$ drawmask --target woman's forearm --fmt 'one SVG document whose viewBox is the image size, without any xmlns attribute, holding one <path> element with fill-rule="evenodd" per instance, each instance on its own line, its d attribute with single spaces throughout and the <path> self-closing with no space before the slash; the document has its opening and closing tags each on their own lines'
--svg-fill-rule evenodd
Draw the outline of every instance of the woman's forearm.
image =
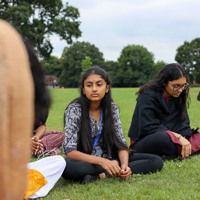
<svg viewBox="0 0 200 200">
<path fill-rule="evenodd" d="M 119 158 L 121 165 L 125 165 L 128 166 L 129 158 L 129 154 L 127 150 L 119 150 L 118 153 Z"/>
<path fill-rule="evenodd" d="M 36 129 L 35 136 L 39 137 L 37 138 L 40 139 L 44 136 L 44 135 L 46 131 L 46 125 L 42 125 L 40 126 Z"/>
<path fill-rule="evenodd" d="M 92 164 L 101 165 L 102 165 L 102 163 L 105 158 L 100 157 L 86 154 L 76 150 L 73 150 L 73 151 L 66 153 L 66 158 L 73 159 L 79 161 L 88 162 Z"/>
</svg>

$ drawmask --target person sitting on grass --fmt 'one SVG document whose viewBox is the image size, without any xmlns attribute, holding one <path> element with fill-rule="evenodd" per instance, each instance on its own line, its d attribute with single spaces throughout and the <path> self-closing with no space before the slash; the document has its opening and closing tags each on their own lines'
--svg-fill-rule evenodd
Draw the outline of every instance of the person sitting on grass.
<svg viewBox="0 0 200 200">
<path fill-rule="evenodd" d="M 185 69 L 178 63 L 167 64 L 164 68 L 163 67 L 160 71 L 154 78 L 144 85 L 140 87 L 139 91 L 137 92 L 138 96 L 136 105 L 128 135 L 131 140 L 130 148 L 138 152 L 155 154 L 161 156 L 165 159 L 175 158 L 179 155 L 183 158 L 200 152 L 200 134 L 195 130 L 191 129 L 190 122 L 187 111 L 188 103 L 189 86 L 188 81 L 188 76 Z"/>
<path fill-rule="evenodd" d="M 34 121 L 39 123 L 35 123 L 35 130 L 36 128 L 35 138 L 42 138 L 41 142 L 36 140 L 36 143 L 32 138 L 32 153 L 35 147 L 37 151 L 42 149 L 37 148 L 37 145 L 34 146 L 33 144 L 37 143 L 39 147 L 42 144 L 44 147 L 42 152 L 50 151 L 49 155 L 54 155 L 49 157 L 43 158 L 39 160 L 33 162 L 29 162 L 27 165 L 28 176 L 27 183 L 27 188 L 25 194 L 25 199 L 33 199 L 46 196 L 49 192 L 54 186 L 61 176 L 66 166 L 66 163 L 64 159 L 61 155 L 55 155 L 57 152 L 51 151 L 54 148 L 61 146 L 62 142 L 64 138 L 62 132 L 55 131 L 45 132 L 46 128 L 45 122 L 48 115 L 47 109 L 49 110 L 51 99 L 49 94 L 45 86 L 44 78 L 44 74 L 36 53 L 32 46 L 28 41 L 24 39 L 24 42 L 28 55 L 30 67 L 31 69 L 35 92 L 34 99 L 34 108 L 35 106 L 34 114 L 35 118 L 32 122 L 34 125 Z M 43 155 L 37 153 L 40 153 L 36 151 L 37 155 Z M 43 119 L 40 117 L 43 116 Z M 40 114 L 43 113 L 43 115 Z"/>
<path fill-rule="evenodd" d="M 152 173 L 161 170 L 163 166 L 163 161 L 159 156 L 147 154 L 134 153 L 130 156 L 123 133 L 120 120 L 119 113 L 117 106 L 112 100 L 111 93 L 111 84 L 107 74 L 103 69 L 97 66 L 93 66 L 84 72 L 81 79 L 80 97 L 72 101 L 66 108 L 64 117 L 65 131 L 65 139 L 62 146 L 63 152 L 66 156 L 66 167 L 62 175 L 66 179 L 76 180 L 83 184 L 97 179 L 98 178 L 104 178 L 108 175 L 112 177 L 119 177 L 123 180 L 128 180 L 132 174 L 136 174 L 141 173 L 141 174 Z"/>
<path fill-rule="evenodd" d="M 50 96 L 47 91 L 45 87 L 44 77 L 44 73 L 42 69 L 41 64 L 38 59 L 36 55 L 37 55 L 31 44 L 26 40 L 24 38 L 24 43 L 29 57 L 29 61 L 31 69 L 34 82 L 35 90 L 35 111 L 34 128 L 31 142 L 32 144 L 32 156 L 37 157 L 43 156 L 46 155 L 55 155 L 60 153 L 59 147 L 61 147 L 63 141 L 65 136 L 64 132 L 55 130 L 51 130 L 46 132 L 46 121 L 48 117 L 48 111 L 49 109 L 45 104 L 47 101 L 50 106 Z"/>
<path fill-rule="evenodd" d="M 61 131 L 55 130 L 51 130 L 46 132 L 46 121 L 48 116 L 48 112 L 45 112 L 41 113 L 40 111 L 40 119 L 35 122 L 34 126 L 34 130 L 32 138 L 32 156 L 37 157 L 43 156 L 46 155 L 56 155 L 60 153 L 61 152 L 59 148 L 60 148 L 65 137 L 65 133 Z"/>
</svg>

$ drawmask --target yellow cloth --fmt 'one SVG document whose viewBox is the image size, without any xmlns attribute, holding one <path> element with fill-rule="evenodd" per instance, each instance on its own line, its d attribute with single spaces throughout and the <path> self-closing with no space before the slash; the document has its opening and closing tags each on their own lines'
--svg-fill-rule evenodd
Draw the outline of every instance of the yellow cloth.
<svg viewBox="0 0 200 200">
<path fill-rule="evenodd" d="M 27 198 L 32 195 L 45 185 L 46 185 L 48 181 L 45 178 L 39 171 L 32 169 L 28 169 L 29 171 L 28 183 L 28 187 L 26 192 L 25 199 L 29 199 Z"/>
</svg>

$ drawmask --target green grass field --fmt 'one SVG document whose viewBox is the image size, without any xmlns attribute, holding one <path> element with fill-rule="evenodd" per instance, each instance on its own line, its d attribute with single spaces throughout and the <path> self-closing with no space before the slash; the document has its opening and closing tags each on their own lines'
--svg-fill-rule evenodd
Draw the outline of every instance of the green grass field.
<svg viewBox="0 0 200 200">
<path fill-rule="evenodd" d="M 55 186 L 45 198 L 40 198 L 38 199 L 53 200 L 62 200 L 66 199 L 77 200 L 86 200 L 90 199 L 99 200 L 151 200 L 175 200 L 173 199 L 182 200 L 200 200 L 200 155 L 198 156 L 194 156 L 190 159 L 183 161 L 165 161 L 163 171 L 154 174 L 144 175 L 132 175 L 131 179 L 123 183 L 119 178 L 109 178 L 84 185 L 75 182 L 63 180 L 62 176 Z M 80 95 L 78 89 L 54 89 L 50 91 L 52 98 L 52 104 L 47 122 L 47 129 L 50 130 L 54 129 L 63 130 L 63 121 L 64 111 L 67 105 L 75 98 Z M 139 88 L 113 88 L 112 91 L 113 100 L 119 107 L 122 126 L 127 143 L 129 146 L 129 140 L 127 135 L 136 102 L 136 97 L 135 93 Z M 196 99 L 198 93 L 200 88 L 191 88 L 190 93 L 191 102 L 188 110 L 192 128 L 200 127 L 200 115 L 198 115 L 200 108 L 200 104 Z"/>
</svg>

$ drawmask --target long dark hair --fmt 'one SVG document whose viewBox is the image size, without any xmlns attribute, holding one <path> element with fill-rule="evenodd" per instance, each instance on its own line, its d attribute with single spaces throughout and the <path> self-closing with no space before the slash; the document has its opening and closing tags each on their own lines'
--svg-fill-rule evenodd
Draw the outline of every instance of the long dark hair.
<svg viewBox="0 0 200 200">
<path fill-rule="evenodd" d="M 169 81 L 173 81 L 178 79 L 182 77 L 185 77 L 187 82 L 189 82 L 189 77 L 186 71 L 180 64 L 176 63 L 171 63 L 162 68 L 156 76 L 151 80 L 144 85 L 140 87 L 139 91 L 137 92 L 138 96 L 143 93 L 143 91 L 149 88 L 153 89 L 157 91 L 163 92 L 165 89 L 165 84 L 168 84 Z M 189 106 L 189 100 L 188 96 L 189 92 L 189 87 L 187 87 L 187 89 L 182 91 L 182 92 L 178 98 L 174 98 L 174 99 L 177 104 L 177 106 L 180 111 L 180 118 L 181 120 L 185 120 L 187 116 L 187 109 Z"/>
<path fill-rule="evenodd" d="M 101 136 L 103 139 L 102 148 L 107 151 L 108 158 L 112 156 L 115 151 L 116 150 L 120 149 L 124 149 L 128 150 L 127 146 L 120 141 L 118 139 L 115 134 L 114 129 L 113 123 L 112 108 L 111 103 L 112 105 L 111 88 L 111 84 L 108 76 L 105 70 L 97 66 L 93 66 L 84 72 L 81 79 L 80 93 L 80 97 L 72 101 L 70 104 L 76 102 L 80 104 L 81 106 L 81 120 L 79 126 L 80 126 L 78 134 L 78 140 L 77 149 L 82 152 L 89 154 L 91 154 L 92 150 L 92 142 L 90 126 L 89 121 L 89 109 L 90 103 L 88 99 L 84 93 L 83 94 L 84 82 L 86 80 L 89 75 L 94 74 L 100 75 L 106 82 L 109 86 L 109 90 L 108 93 L 106 93 L 101 102 L 101 106 L 103 113 L 103 128 Z"/>
<path fill-rule="evenodd" d="M 30 65 L 31 70 L 34 83 L 35 95 L 35 105 L 34 103 L 35 111 L 35 120 L 36 122 L 40 121 L 41 116 L 46 115 L 47 115 L 51 102 L 51 98 L 49 93 L 45 86 L 44 73 L 41 64 L 38 59 L 36 51 L 35 51 L 30 42 L 26 39 L 22 38 L 26 47 L 29 59 Z"/>
</svg>

